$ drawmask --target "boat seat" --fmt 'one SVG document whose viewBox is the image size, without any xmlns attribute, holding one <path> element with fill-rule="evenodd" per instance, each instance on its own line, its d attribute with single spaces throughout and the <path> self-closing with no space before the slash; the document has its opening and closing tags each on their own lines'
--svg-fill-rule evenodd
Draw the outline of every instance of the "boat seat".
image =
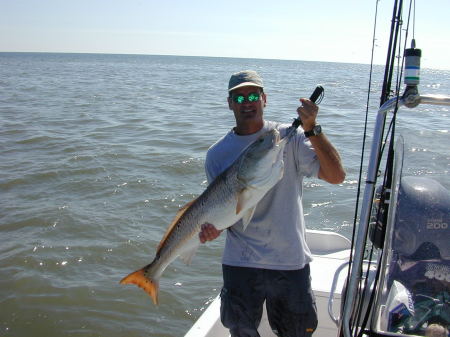
<svg viewBox="0 0 450 337">
<path fill-rule="evenodd" d="M 338 253 L 338 258 L 342 258 L 341 257 L 342 252 L 351 249 L 351 242 L 347 238 L 342 235 L 338 233 L 320 230 L 312 230 L 308 229 L 306 232 L 306 239 L 309 248 L 312 254 L 316 254 L 321 255 Z"/>
</svg>

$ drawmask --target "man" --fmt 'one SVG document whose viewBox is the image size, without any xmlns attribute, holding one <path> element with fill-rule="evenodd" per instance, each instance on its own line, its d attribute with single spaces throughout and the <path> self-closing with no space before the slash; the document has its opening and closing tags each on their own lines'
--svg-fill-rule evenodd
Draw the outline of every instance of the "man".
<svg viewBox="0 0 450 337">
<path fill-rule="evenodd" d="M 303 177 L 317 177 L 333 184 L 341 183 L 344 179 L 345 175 L 338 152 L 328 140 L 317 123 L 318 106 L 307 99 L 300 99 L 302 105 L 296 110 L 303 124 L 303 130 L 299 129 L 286 146 L 284 156 L 285 166 L 283 178 L 266 195 L 259 203 L 252 219 L 245 231 L 240 221 L 228 229 L 222 261 L 224 284 L 221 293 L 221 320 L 233 337 L 250 336 L 259 336 L 257 330 L 262 314 L 263 304 L 265 300 L 270 326 L 278 336 L 311 336 L 317 325 L 317 317 L 314 296 L 311 289 L 309 263 L 312 259 L 305 240 L 305 228 L 302 205 L 302 187 Z M 267 130 L 278 128 L 282 137 L 286 134 L 288 125 L 282 125 L 264 120 L 263 111 L 267 101 L 261 77 L 255 71 L 242 71 L 231 76 L 228 89 L 229 93 L 228 102 L 229 108 L 234 112 L 236 126 L 209 149 L 207 153 L 205 167 L 209 184 L 234 161 L 245 148 Z M 211 224 L 204 224 L 199 235 L 202 243 L 215 239 L 221 233 Z"/>
</svg>

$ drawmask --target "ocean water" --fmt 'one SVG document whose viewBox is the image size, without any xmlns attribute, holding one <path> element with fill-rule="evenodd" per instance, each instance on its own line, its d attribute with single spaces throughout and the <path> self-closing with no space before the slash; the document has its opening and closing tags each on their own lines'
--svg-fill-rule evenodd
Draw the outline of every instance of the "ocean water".
<svg viewBox="0 0 450 337">
<path fill-rule="evenodd" d="M 160 286 L 160 305 L 156 308 L 145 293 L 136 287 L 119 285 L 120 278 L 152 261 L 157 245 L 178 208 L 197 196 L 207 187 L 203 169 L 205 154 L 209 146 L 233 126 L 234 118 L 226 103 L 227 83 L 231 73 L 244 69 L 255 69 L 263 76 L 268 97 L 265 115 L 267 119 L 291 123 L 300 97 L 308 97 L 317 83 L 325 86 L 325 97 L 320 106 L 319 120 L 325 132 L 341 153 L 348 175 L 342 184 L 333 186 L 314 179 L 305 181 L 305 211 L 308 228 L 332 230 L 351 237 L 365 115 L 369 70 L 367 65 L 314 62 L 245 59 L 188 57 L 71 54 L 0 53 L 0 336 L 183 336 L 221 289 L 220 259 L 225 235 L 201 247 L 191 266 L 176 261 L 165 271 Z M 407 159 L 406 174 L 431 176 L 449 188 L 450 139 L 448 107 L 421 106 L 413 110 L 401 110 L 396 131 L 405 135 Z M 450 94 L 450 71 L 422 69 L 421 93 Z M 375 67 L 369 118 L 369 141 L 377 107 L 383 68 Z"/>
</svg>

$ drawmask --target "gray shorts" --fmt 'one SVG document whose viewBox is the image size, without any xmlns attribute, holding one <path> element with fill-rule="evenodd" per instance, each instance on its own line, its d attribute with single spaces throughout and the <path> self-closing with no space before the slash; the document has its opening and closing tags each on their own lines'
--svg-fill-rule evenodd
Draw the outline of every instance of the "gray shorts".
<svg viewBox="0 0 450 337">
<path fill-rule="evenodd" d="M 262 316 L 263 304 L 266 300 L 266 307 L 271 328 L 278 336 L 287 337 L 296 337 L 311 336 L 317 325 L 317 313 L 314 295 L 311 288 L 310 268 L 307 264 L 303 269 L 287 271 L 240 267 L 223 265 L 223 273 L 224 285 L 221 292 L 221 318 L 223 325 L 229 329 L 232 337 L 259 337 L 257 330 Z"/>
</svg>

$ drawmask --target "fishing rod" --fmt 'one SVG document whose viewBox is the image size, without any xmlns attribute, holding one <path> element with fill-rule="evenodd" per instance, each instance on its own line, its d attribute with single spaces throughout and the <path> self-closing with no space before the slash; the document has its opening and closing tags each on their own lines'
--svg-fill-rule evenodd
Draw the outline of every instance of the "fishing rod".
<svg viewBox="0 0 450 337">
<path fill-rule="evenodd" d="M 372 246 L 366 252 L 366 246 L 368 238 L 368 225 L 370 220 L 372 205 L 381 157 L 372 154 L 381 152 L 383 148 L 383 143 L 373 140 L 365 189 L 358 230 L 356 230 L 358 208 L 355 209 L 355 213 L 351 255 L 347 278 L 348 282 L 346 291 L 350 296 L 345 296 L 343 306 L 339 332 L 339 336 L 361 336 L 365 334 L 371 335 L 370 330 L 368 334 L 367 327 L 371 310 L 364 310 L 364 301 L 374 302 L 375 288 L 378 281 L 380 269 L 378 269 L 374 281 L 373 288 L 370 292 L 369 275 L 371 264 L 363 271 L 363 263 L 364 253 L 369 253 L 371 257 L 375 248 L 381 248 L 385 236 L 377 232 L 378 240 L 373 240 Z M 384 76 L 380 101 L 380 107 L 389 99 L 394 71 L 394 66 L 397 55 L 396 51 L 403 22 L 402 18 L 403 0 L 395 0 L 392 13 L 391 26 Z M 387 210 L 383 207 L 385 200 L 389 200 L 389 194 L 385 193 L 390 191 L 391 179 L 385 175 L 383 188 L 380 192 L 379 212 L 377 220 L 387 217 Z M 379 115 L 378 123 L 381 128 L 374 130 L 383 138 L 386 115 Z M 393 159 L 390 152 L 385 173 L 392 174 L 392 167 L 389 161 Z M 361 182 L 362 166 L 361 162 L 359 182 Z M 392 149 L 393 141 L 391 137 L 390 150 Z M 362 185 L 358 184 L 358 191 Z M 369 233 L 370 237 L 376 235 Z M 392 122 L 395 122 L 395 114 Z M 394 130 L 390 131 L 393 136 Z M 399 85 L 395 88 L 399 90 Z M 370 96 L 368 92 L 368 101 Z"/>
</svg>

